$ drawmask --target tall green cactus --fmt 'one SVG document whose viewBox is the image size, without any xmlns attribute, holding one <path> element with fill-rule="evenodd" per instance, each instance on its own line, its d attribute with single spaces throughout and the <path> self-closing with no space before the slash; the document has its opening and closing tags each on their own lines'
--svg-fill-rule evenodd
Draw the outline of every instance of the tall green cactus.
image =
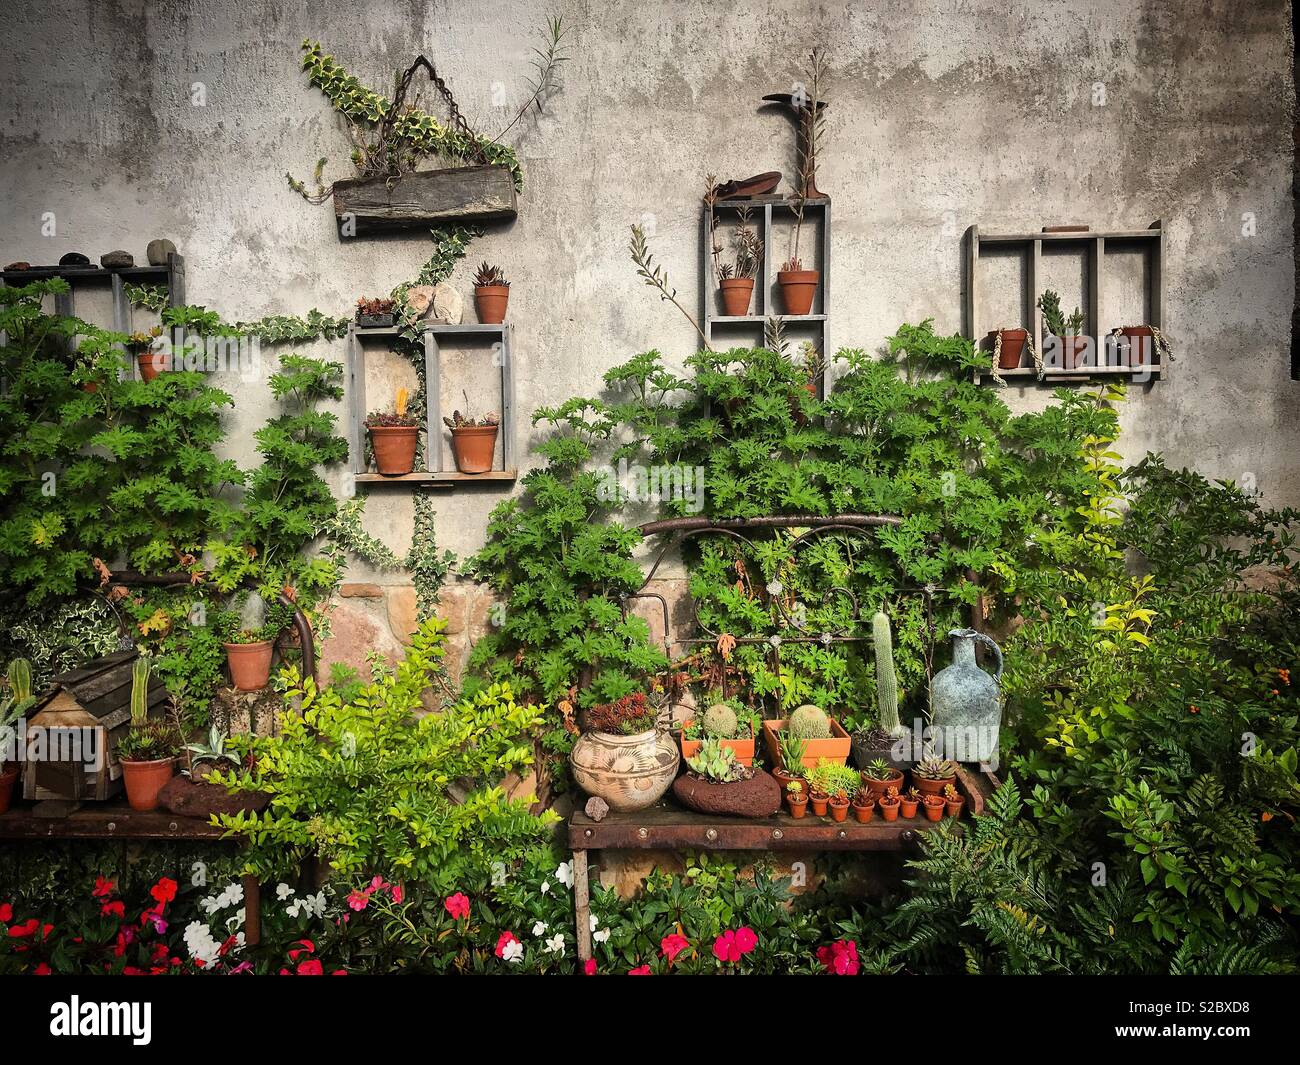
<svg viewBox="0 0 1300 1065">
<path fill-rule="evenodd" d="M 142 726 L 147 722 L 148 705 L 147 696 L 149 683 L 150 667 L 148 658 L 141 656 L 134 661 L 132 668 L 131 713 L 131 725 L 136 726 Z"/>
<path fill-rule="evenodd" d="M 26 701 L 32 697 L 32 673 L 30 663 L 24 658 L 15 658 L 8 665 L 8 681 L 11 695 L 16 703 Z"/>
<path fill-rule="evenodd" d="M 892 736 L 900 734 L 903 730 L 899 719 L 897 679 L 894 662 L 891 628 L 888 616 L 883 611 L 873 614 L 872 624 L 875 661 L 877 701 L 880 728 Z"/>
</svg>

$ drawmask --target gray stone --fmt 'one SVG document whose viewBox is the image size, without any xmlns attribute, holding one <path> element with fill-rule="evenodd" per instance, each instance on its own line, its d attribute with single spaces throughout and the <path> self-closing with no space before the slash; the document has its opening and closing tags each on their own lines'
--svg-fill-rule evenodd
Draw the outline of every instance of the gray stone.
<svg viewBox="0 0 1300 1065">
<path fill-rule="evenodd" d="M 593 796 L 588 799 L 585 808 L 585 812 L 588 817 L 599 823 L 609 812 L 609 804 L 603 799 L 597 796 Z"/>
<path fill-rule="evenodd" d="M 462 323 L 464 310 L 464 298 L 458 290 L 446 283 L 441 283 L 433 287 L 432 299 L 426 317 L 432 321 L 457 325 Z"/>
<path fill-rule="evenodd" d="M 156 266 L 167 266 L 168 255 L 176 253 L 177 249 L 175 244 L 168 238 L 157 238 L 149 242 L 146 253 L 149 264 Z"/>
<path fill-rule="evenodd" d="M 130 267 L 134 265 L 133 255 L 121 249 L 106 253 L 101 256 L 100 263 L 104 268 L 117 269 Z"/>
</svg>

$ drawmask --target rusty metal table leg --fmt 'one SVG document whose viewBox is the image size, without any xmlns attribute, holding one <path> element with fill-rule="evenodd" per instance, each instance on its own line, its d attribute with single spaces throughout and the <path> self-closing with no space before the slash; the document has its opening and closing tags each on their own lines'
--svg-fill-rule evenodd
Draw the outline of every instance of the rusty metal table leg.
<svg viewBox="0 0 1300 1065">
<path fill-rule="evenodd" d="M 588 855 L 586 850 L 574 850 L 573 855 L 573 867 L 577 953 L 579 961 L 584 963 L 592 957 L 592 934 L 590 922 L 590 897 L 588 873 Z"/>
</svg>

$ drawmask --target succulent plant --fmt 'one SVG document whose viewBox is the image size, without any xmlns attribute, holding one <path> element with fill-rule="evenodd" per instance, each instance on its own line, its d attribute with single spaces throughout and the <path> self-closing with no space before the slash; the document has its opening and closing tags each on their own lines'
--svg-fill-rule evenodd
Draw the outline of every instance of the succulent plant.
<svg viewBox="0 0 1300 1065">
<path fill-rule="evenodd" d="M 956 776 L 957 764 L 950 760 L 931 757 L 918 762 L 912 769 L 913 775 L 922 779 L 933 780 L 949 780 Z"/>
<path fill-rule="evenodd" d="M 738 732 L 738 722 L 736 713 L 731 707 L 724 703 L 718 703 L 709 707 L 703 714 L 702 723 L 704 734 L 708 737 L 714 737 L 722 739 L 730 739 L 735 738 Z"/>
<path fill-rule="evenodd" d="M 474 280 L 475 287 L 492 286 L 509 287 L 509 282 L 505 277 L 502 269 L 495 265 L 491 265 L 484 261 L 477 270 Z"/>
<path fill-rule="evenodd" d="M 960 798 L 960 794 L 952 783 L 947 783 L 943 789 L 943 795 L 946 800 L 951 801 L 955 801 Z"/>
<path fill-rule="evenodd" d="M 11 695 L 15 701 L 20 702 L 32 698 L 32 672 L 30 663 L 25 658 L 15 658 L 10 662 L 7 675 Z"/>
<path fill-rule="evenodd" d="M 903 731 L 898 714 L 898 689 L 894 660 L 891 628 L 888 616 L 883 611 L 873 614 L 872 623 L 875 662 L 877 703 L 880 728 L 891 736 L 897 736 Z"/>
<path fill-rule="evenodd" d="M 805 704 L 793 711 L 788 722 L 788 730 L 793 736 L 803 739 L 815 739 L 828 738 L 832 735 L 828 717 L 821 709 L 811 704 Z"/>
<path fill-rule="evenodd" d="M 737 762 L 733 751 L 729 748 L 724 748 L 718 738 L 712 738 L 703 741 L 699 750 L 695 755 L 687 759 L 689 769 L 700 776 L 717 783 L 726 783 L 744 779 L 746 769 Z"/>
<path fill-rule="evenodd" d="M 786 789 L 789 794 L 796 797 L 800 797 L 803 793 L 805 789 L 805 785 L 802 780 L 794 779 L 787 783 Z"/>
<path fill-rule="evenodd" d="M 847 766 L 834 763 L 822 758 L 818 764 L 809 774 L 809 782 L 811 787 L 832 797 L 839 796 L 845 798 L 856 791 L 860 783 L 860 776 L 856 770 Z"/>
<path fill-rule="evenodd" d="M 214 724 L 210 729 L 206 743 L 202 742 L 187 744 L 184 749 L 190 753 L 191 770 L 186 771 L 187 776 L 193 768 L 204 762 L 211 762 L 218 763 L 225 761 L 237 765 L 237 760 L 233 755 L 225 750 L 226 738 Z"/>
<path fill-rule="evenodd" d="M 868 777 L 873 780 L 883 781 L 893 779 L 898 772 L 883 758 L 877 758 L 869 762 L 865 770 Z"/>
<path fill-rule="evenodd" d="M 132 664 L 132 685 L 130 699 L 130 720 L 133 727 L 143 726 L 147 722 L 148 706 L 147 698 L 150 672 L 150 664 L 148 658 L 139 655 Z"/>
<path fill-rule="evenodd" d="M 9 664 L 8 677 L 9 692 L 0 703 L 0 764 L 4 763 L 9 737 L 8 729 L 20 719 L 35 702 L 32 694 L 31 667 L 26 659 L 16 658 Z"/>
<path fill-rule="evenodd" d="M 803 760 L 805 756 L 807 744 L 805 740 L 791 734 L 787 728 L 778 732 L 778 739 L 781 761 L 787 773 L 794 774 L 802 772 Z"/>
</svg>

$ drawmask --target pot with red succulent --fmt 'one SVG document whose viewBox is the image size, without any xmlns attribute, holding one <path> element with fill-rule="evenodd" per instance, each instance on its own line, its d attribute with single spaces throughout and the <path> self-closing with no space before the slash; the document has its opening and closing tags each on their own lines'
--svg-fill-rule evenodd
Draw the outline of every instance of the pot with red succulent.
<svg viewBox="0 0 1300 1065">
<path fill-rule="evenodd" d="M 929 757 L 917 763 L 912 769 L 913 784 L 922 795 L 942 793 L 945 786 L 954 780 L 957 772 L 957 764 L 951 760 Z"/>
<path fill-rule="evenodd" d="M 876 799 L 865 786 L 861 786 L 853 796 L 852 805 L 853 818 L 859 823 L 868 823 L 872 818 L 876 805 Z"/>
<path fill-rule="evenodd" d="M 153 380 L 162 372 L 171 368 L 171 352 L 157 350 L 156 345 L 163 331 L 159 325 L 148 332 L 135 332 L 129 335 L 125 347 L 135 357 L 142 380 L 148 382 Z"/>
<path fill-rule="evenodd" d="M 453 453 L 458 471 L 464 474 L 482 474 L 492 471 L 497 436 L 499 429 L 499 417 L 494 411 L 477 418 L 464 415 L 456 409 L 450 418 L 443 417 L 444 424 L 451 432 Z"/>
<path fill-rule="evenodd" d="M 3 738 L 15 734 L 27 712 L 34 706 L 36 701 L 32 693 L 32 673 L 30 664 L 26 659 L 16 658 L 9 663 L 6 681 L 6 693 L 0 704 L 0 813 L 4 813 L 9 807 L 14 789 L 19 777 L 19 764 L 5 760 L 10 753 L 10 744 Z"/>
<path fill-rule="evenodd" d="M 964 799 L 960 794 L 953 783 L 949 783 L 943 788 L 942 796 L 945 802 L 945 811 L 949 817 L 959 818 L 964 805 Z"/>
<path fill-rule="evenodd" d="M 396 394 L 393 412 L 373 412 L 368 415 L 365 423 L 368 430 L 378 472 L 385 476 L 403 476 L 414 471 L 419 428 L 417 420 L 407 414 L 408 391 L 401 387 Z"/>
<path fill-rule="evenodd" d="M 922 805 L 927 819 L 933 822 L 937 822 L 943 818 L 945 811 L 945 802 L 941 794 L 924 794 L 922 801 Z"/>
<path fill-rule="evenodd" d="M 897 787 L 890 785 L 885 792 L 877 798 L 877 805 L 883 820 L 890 822 L 896 821 L 899 814 L 901 803 Z"/>
<path fill-rule="evenodd" d="M 902 816 L 906 818 L 911 818 L 917 815 L 919 805 L 922 797 L 917 788 L 913 786 L 904 794 L 900 796 L 900 803 Z"/>
<path fill-rule="evenodd" d="M 862 781 L 878 800 L 891 786 L 900 791 L 903 784 L 903 775 L 902 771 L 893 767 L 883 758 L 877 758 L 870 762 L 861 772 Z"/>
<path fill-rule="evenodd" d="M 389 328 L 394 325 L 396 306 L 394 299 L 382 297 L 362 297 L 357 300 L 356 322 L 359 328 Z"/>
<path fill-rule="evenodd" d="M 785 786 L 785 795 L 791 816 L 796 819 L 804 817 L 807 809 L 808 801 L 808 796 L 804 781 L 797 779 L 790 779 Z"/>
<path fill-rule="evenodd" d="M 584 730 L 570 753 L 569 762 L 574 779 L 584 791 L 603 800 L 615 811 L 636 811 L 652 805 L 668 790 L 677 774 L 680 762 L 677 745 L 664 727 L 660 727 L 660 708 L 652 704 L 646 692 L 634 692 L 615 701 L 591 707 L 584 715 Z"/>
<path fill-rule="evenodd" d="M 499 324 L 503 323 L 507 310 L 510 288 L 510 283 L 499 266 L 491 265 L 484 260 L 476 273 L 474 283 L 474 296 L 476 311 L 481 324 Z"/>
</svg>

